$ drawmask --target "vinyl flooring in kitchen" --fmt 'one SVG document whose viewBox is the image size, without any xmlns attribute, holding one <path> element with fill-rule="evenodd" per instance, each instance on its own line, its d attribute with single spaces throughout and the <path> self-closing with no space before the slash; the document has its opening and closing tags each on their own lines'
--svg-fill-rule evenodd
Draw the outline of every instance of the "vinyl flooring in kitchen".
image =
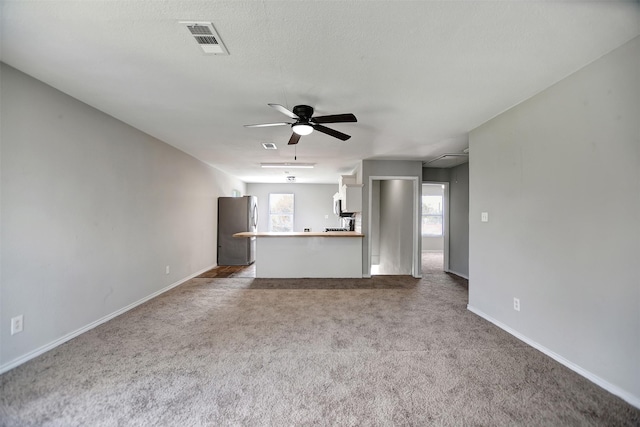
<svg viewBox="0 0 640 427">
<path fill-rule="evenodd" d="M 249 278 L 255 278 L 256 274 L 255 263 L 248 266 L 218 266 L 196 277 L 199 278 L 232 278 L 236 277 Z"/>
</svg>

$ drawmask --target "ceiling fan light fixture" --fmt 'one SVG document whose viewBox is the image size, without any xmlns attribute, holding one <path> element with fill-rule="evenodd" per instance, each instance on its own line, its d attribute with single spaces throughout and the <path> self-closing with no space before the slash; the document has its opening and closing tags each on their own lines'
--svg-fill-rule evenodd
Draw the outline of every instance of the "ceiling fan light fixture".
<svg viewBox="0 0 640 427">
<path fill-rule="evenodd" d="M 313 130 L 312 126 L 308 124 L 295 124 L 293 125 L 292 126 L 292 130 L 297 134 L 302 136 L 311 134 Z"/>
</svg>

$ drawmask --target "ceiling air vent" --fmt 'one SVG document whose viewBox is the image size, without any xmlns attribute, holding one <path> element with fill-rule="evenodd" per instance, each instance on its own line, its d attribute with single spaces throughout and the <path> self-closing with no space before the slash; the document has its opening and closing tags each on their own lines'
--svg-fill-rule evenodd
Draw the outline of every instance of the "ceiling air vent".
<svg viewBox="0 0 640 427">
<path fill-rule="evenodd" d="M 263 148 L 269 150 L 277 150 L 277 145 L 276 147 L 275 143 L 269 142 L 264 142 L 266 143 L 262 143 Z"/>
<path fill-rule="evenodd" d="M 468 154 L 448 153 L 449 154 L 444 154 L 429 161 L 423 163 L 423 166 L 427 167 L 440 168 L 448 168 L 456 166 L 468 162 Z"/>
<path fill-rule="evenodd" d="M 191 35 L 206 54 L 228 55 L 228 52 L 221 39 L 215 30 L 211 22 L 193 21 L 180 21 L 180 24 L 185 26 Z"/>
</svg>

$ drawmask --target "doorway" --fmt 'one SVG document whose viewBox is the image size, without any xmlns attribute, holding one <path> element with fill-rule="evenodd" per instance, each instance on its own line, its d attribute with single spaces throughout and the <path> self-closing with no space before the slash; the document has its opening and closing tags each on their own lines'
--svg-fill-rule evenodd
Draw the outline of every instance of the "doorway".
<svg viewBox="0 0 640 427">
<path fill-rule="evenodd" d="M 369 225 L 368 253 L 369 271 L 371 275 L 411 275 L 416 278 L 422 277 L 420 246 L 420 240 L 418 236 L 420 232 L 420 185 L 418 177 L 382 177 L 370 176 L 369 181 Z"/>
<path fill-rule="evenodd" d="M 422 269 L 424 273 L 448 271 L 449 224 L 448 217 L 448 204 L 449 184 L 440 182 L 428 182 L 422 184 L 421 207 L 421 220 L 420 235 L 422 251 Z"/>
</svg>

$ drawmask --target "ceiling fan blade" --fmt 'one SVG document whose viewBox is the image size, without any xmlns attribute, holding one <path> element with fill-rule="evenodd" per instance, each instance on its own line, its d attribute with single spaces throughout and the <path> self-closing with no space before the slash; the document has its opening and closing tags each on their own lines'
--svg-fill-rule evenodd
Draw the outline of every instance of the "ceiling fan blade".
<svg viewBox="0 0 640 427">
<path fill-rule="evenodd" d="M 277 123 L 272 123 L 260 124 L 256 124 L 244 125 L 244 127 L 267 127 L 274 126 L 291 125 L 291 123 L 281 122 Z"/>
<path fill-rule="evenodd" d="M 270 106 L 274 108 L 283 114 L 284 114 L 289 117 L 295 119 L 299 119 L 299 116 L 298 116 L 294 113 L 283 106 L 278 104 L 267 104 Z"/>
<path fill-rule="evenodd" d="M 298 143 L 300 138 L 300 135 L 294 132 L 291 137 L 288 143 L 288 145 L 294 145 Z"/>
<path fill-rule="evenodd" d="M 318 124 L 312 124 L 312 127 L 316 130 L 344 141 L 348 140 L 351 136 L 335 130 Z"/>
<path fill-rule="evenodd" d="M 343 114 L 329 115 L 314 117 L 310 120 L 316 123 L 336 123 L 353 122 L 357 122 L 355 115 L 350 113 L 346 113 L 348 114 Z"/>
</svg>

